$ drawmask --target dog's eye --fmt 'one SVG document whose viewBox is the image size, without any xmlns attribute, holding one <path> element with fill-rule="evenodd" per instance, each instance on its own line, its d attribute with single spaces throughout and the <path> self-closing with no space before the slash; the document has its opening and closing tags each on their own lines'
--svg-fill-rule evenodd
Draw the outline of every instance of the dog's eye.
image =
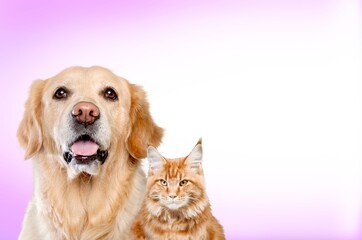
<svg viewBox="0 0 362 240">
<path fill-rule="evenodd" d="M 104 92 L 104 97 L 107 99 L 114 101 L 118 99 L 118 97 L 115 91 L 116 90 L 114 90 L 111 88 L 106 88 Z"/>
<path fill-rule="evenodd" d="M 54 94 L 53 97 L 54 99 L 58 99 L 58 100 L 66 98 L 68 95 L 68 93 L 66 89 L 64 88 L 58 88 Z"/>
<path fill-rule="evenodd" d="M 187 184 L 188 182 L 188 180 L 184 179 L 181 181 L 180 180 L 179 186 L 183 186 Z"/>
</svg>

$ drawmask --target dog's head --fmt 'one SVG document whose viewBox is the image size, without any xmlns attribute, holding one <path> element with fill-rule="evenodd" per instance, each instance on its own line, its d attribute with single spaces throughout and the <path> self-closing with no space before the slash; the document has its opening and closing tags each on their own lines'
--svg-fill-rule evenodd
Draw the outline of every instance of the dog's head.
<svg viewBox="0 0 362 240">
<path fill-rule="evenodd" d="M 64 70 L 54 77 L 46 80 L 37 80 L 32 84 L 23 119 L 20 124 L 17 135 L 20 143 L 26 150 L 25 159 L 41 154 L 48 156 L 55 156 L 61 166 L 66 167 L 70 178 L 74 178 L 81 173 L 86 173 L 90 175 L 96 175 L 110 156 L 115 157 L 120 149 L 126 149 L 132 159 L 140 159 L 146 157 L 148 145 L 159 145 L 163 131 L 154 122 L 150 114 L 145 92 L 139 87 L 115 75 L 108 70 L 100 67 L 83 68 L 78 66 Z"/>
</svg>

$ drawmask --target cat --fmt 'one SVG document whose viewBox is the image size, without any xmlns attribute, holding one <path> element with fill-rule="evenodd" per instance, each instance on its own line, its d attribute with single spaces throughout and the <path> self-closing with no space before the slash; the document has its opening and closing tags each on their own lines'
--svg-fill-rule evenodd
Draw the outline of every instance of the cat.
<svg viewBox="0 0 362 240">
<path fill-rule="evenodd" d="M 160 240 L 188 240 L 192 239 L 203 240 L 225 240 L 224 229 L 212 214 L 210 204 L 205 189 L 204 176 L 202 166 L 202 143 L 200 139 L 192 151 L 187 157 L 172 159 L 165 158 L 152 146 L 148 147 L 147 156 L 149 162 L 149 166 L 146 195 L 139 213 L 132 227 L 133 239 Z"/>
</svg>

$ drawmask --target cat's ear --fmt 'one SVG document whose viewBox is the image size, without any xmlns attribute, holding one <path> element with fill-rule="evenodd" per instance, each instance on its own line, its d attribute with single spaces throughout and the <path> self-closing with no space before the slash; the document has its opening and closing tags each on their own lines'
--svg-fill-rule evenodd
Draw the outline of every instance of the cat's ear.
<svg viewBox="0 0 362 240">
<path fill-rule="evenodd" d="M 200 138 L 198 142 L 191 152 L 186 158 L 185 163 L 194 173 L 199 173 L 201 172 L 202 156 L 202 139 Z"/>
<path fill-rule="evenodd" d="M 163 166 L 164 162 L 164 158 L 161 155 L 157 150 L 157 149 L 152 146 L 149 146 L 147 150 L 147 157 L 149 164 L 149 170 L 152 174 L 155 171 L 160 170 Z"/>
</svg>

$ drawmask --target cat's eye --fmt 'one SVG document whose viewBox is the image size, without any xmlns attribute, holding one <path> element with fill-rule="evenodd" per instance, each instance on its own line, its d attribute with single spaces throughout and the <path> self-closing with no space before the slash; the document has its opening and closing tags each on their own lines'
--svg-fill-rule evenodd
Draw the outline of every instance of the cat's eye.
<svg viewBox="0 0 362 240">
<path fill-rule="evenodd" d="M 179 185 L 182 186 L 186 185 L 188 182 L 188 180 L 187 180 L 183 179 L 185 180 L 180 181 Z"/>
<path fill-rule="evenodd" d="M 167 186 L 167 181 L 166 181 L 163 179 L 161 179 L 160 182 L 162 186 Z"/>
<path fill-rule="evenodd" d="M 114 101 L 118 100 L 118 98 L 117 94 L 113 88 L 109 87 L 105 89 L 104 92 L 104 98 L 108 99 L 109 100 Z"/>
</svg>

